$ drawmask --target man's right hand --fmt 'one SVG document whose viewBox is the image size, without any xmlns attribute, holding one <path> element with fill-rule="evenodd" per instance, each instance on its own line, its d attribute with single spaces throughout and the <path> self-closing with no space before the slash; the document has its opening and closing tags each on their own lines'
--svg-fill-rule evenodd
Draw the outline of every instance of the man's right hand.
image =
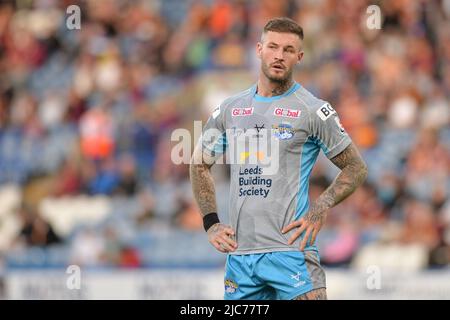
<svg viewBox="0 0 450 320">
<path fill-rule="evenodd" d="M 211 244 L 219 251 L 223 253 L 232 252 L 237 249 L 237 244 L 232 238 L 235 234 L 234 230 L 230 226 L 219 223 L 216 223 L 208 229 L 207 234 L 208 232 L 208 239 Z"/>
</svg>

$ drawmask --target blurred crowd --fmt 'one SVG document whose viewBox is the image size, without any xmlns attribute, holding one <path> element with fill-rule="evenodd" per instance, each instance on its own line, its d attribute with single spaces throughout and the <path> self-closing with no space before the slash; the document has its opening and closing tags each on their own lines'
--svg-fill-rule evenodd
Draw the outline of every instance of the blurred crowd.
<svg viewBox="0 0 450 320">
<path fill-rule="evenodd" d="M 168 228 L 173 234 L 185 231 L 202 234 L 202 222 L 192 196 L 186 164 L 176 165 L 171 160 L 171 133 L 178 128 L 193 130 L 193 120 L 206 120 L 212 110 L 227 96 L 248 88 L 256 79 L 259 67 L 254 47 L 268 18 L 289 15 L 305 29 L 304 59 L 295 71 L 294 78 L 314 94 L 332 104 L 369 165 L 369 178 L 362 188 L 330 212 L 327 223 L 318 237 L 323 264 L 331 266 L 361 266 L 384 254 L 394 256 L 386 264 L 395 265 L 410 248 L 420 258 L 408 263 L 417 268 L 450 266 L 450 0 L 412 1 L 363 1 L 237 0 L 59 1 L 53 0 L 9 1 L 0 3 L 0 186 L 15 185 L 21 190 L 21 202 L 14 212 L 20 224 L 15 235 L 2 249 L 3 255 L 33 247 L 63 246 L 74 263 L 134 267 L 145 265 L 139 246 L 133 246 L 132 233 L 151 232 L 147 225 Z M 43 200 L 81 196 L 131 199 L 137 209 L 118 223 L 99 223 L 93 226 L 74 228 L 71 233 L 61 234 L 40 210 Z M 315 200 L 338 172 L 321 156 L 311 178 L 310 197 Z M 218 179 L 217 194 L 220 213 L 226 221 L 228 189 L 227 170 L 224 166 L 215 168 Z M 81 8 L 81 29 L 68 29 L 66 7 L 75 3 Z M 366 23 L 369 15 L 366 10 L 370 4 L 380 5 L 382 18 L 380 29 L 369 29 Z M 131 232 L 122 230 L 126 224 Z"/>
</svg>

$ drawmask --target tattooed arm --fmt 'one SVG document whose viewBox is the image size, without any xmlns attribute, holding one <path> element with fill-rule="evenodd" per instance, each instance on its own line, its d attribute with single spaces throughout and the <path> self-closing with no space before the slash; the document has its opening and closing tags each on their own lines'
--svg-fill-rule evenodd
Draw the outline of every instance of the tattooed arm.
<svg viewBox="0 0 450 320">
<path fill-rule="evenodd" d="M 190 166 L 190 178 L 193 192 L 203 218 L 210 213 L 216 213 L 217 211 L 214 182 L 210 169 L 216 159 L 203 152 L 200 142 L 196 147 L 192 156 Z M 234 251 L 237 247 L 237 243 L 230 237 L 234 237 L 234 232 L 231 227 L 220 223 L 216 223 L 207 230 L 209 242 L 220 252 L 225 252 Z"/>
<path fill-rule="evenodd" d="M 298 228 L 289 239 L 288 244 L 292 244 L 303 232 L 306 232 L 300 245 L 300 249 L 302 252 L 307 243 L 308 239 L 312 234 L 310 244 L 314 244 L 316 237 L 322 226 L 326 218 L 327 210 L 333 207 L 342 201 L 355 191 L 364 181 L 367 176 L 368 170 L 365 163 L 354 144 L 352 143 L 342 152 L 330 160 L 341 169 L 341 171 L 330 186 L 324 191 L 310 208 L 308 213 L 302 218 L 293 222 L 284 228 L 281 232 L 285 233 L 296 227 Z"/>
<path fill-rule="evenodd" d="M 214 162 L 213 157 L 208 157 L 206 153 L 202 153 L 201 146 L 199 143 L 195 149 L 190 164 L 190 178 L 194 196 L 200 209 L 202 217 L 212 212 L 217 212 L 215 194 L 214 181 L 210 170 Z"/>
</svg>

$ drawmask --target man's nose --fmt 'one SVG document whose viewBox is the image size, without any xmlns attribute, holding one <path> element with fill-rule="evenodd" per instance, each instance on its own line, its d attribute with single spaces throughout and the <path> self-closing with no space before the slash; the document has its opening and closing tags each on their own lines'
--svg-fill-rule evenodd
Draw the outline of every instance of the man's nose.
<svg viewBox="0 0 450 320">
<path fill-rule="evenodd" d="M 283 50 L 281 49 L 279 49 L 275 51 L 275 55 L 274 57 L 277 61 L 281 61 L 285 60 L 283 58 Z"/>
</svg>

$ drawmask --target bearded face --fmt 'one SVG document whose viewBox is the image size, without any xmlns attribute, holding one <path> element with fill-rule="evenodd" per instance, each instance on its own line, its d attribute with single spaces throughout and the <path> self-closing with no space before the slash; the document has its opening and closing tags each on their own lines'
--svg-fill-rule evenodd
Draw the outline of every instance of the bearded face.
<svg viewBox="0 0 450 320">
<path fill-rule="evenodd" d="M 257 52 L 258 56 L 261 60 L 261 70 L 265 77 L 271 81 L 279 83 L 287 81 L 291 79 L 294 66 L 301 60 L 303 53 L 301 50 L 301 41 L 296 34 L 288 33 L 282 33 L 269 31 L 263 35 L 262 40 L 257 46 Z"/>
</svg>

